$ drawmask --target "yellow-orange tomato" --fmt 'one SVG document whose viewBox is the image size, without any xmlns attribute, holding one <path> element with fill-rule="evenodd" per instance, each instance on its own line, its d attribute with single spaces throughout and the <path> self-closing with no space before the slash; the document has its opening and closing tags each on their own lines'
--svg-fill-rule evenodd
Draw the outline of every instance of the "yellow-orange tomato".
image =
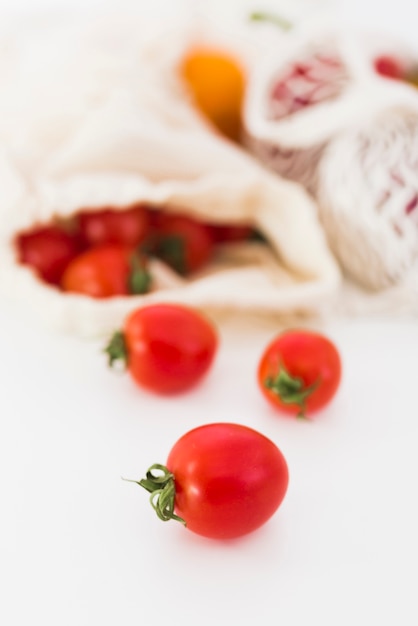
<svg viewBox="0 0 418 626">
<path fill-rule="evenodd" d="M 197 106 L 219 130 L 223 134 L 235 141 L 239 141 L 241 130 L 241 112 L 245 83 L 244 73 L 236 60 L 220 51 L 208 49 L 192 49 L 182 61 L 181 72 L 190 89 Z"/>
</svg>

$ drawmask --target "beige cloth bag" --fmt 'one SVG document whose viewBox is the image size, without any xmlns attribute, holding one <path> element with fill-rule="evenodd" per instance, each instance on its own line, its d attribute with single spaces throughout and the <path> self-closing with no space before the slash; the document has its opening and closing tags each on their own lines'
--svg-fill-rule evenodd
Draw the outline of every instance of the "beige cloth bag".
<svg viewBox="0 0 418 626">
<path fill-rule="evenodd" d="M 42 316 L 51 325 L 87 336 L 106 333 L 120 325 L 128 311 L 153 302 L 174 301 L 209 309 L 225 309 L 281 313 L 318 310 L 339 287 L 339 269 L 328 248 L 312 201 L 302 187 L 270 174 L 238 148 L 216 135 L 194 110 L 175 70 L 191 30 L 147 24 L 137 15 L 111 15 L 87 21 L 42 21 L 21 25 L 2 38 L 0 50 L 0 292 L 19 299 Z M 257 243 L 227 247 L 208 270 L 186 281 L 155 262 L 152 268 L 158 288 L 147 295 L 98 300 L 63 293 L 40 282 L 31 270 L 17 263 L 13 240 L 17 232 L 58 216 L 67 217 L 86 207 L 92 210 L 111 205 L 120 208 L 142 201 L 217 223 L 252 223 L 271 241 L 271 251 Z"/>
</svg>

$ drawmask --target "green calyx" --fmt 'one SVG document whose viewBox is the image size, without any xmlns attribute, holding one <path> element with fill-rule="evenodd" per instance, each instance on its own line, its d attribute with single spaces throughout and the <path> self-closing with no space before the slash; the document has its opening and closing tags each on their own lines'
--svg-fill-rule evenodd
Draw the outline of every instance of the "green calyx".
<svg viewBox="0 0 418 626">
<path fill-rule="evenodd" d="M 124 335 L 120 330 L 114 333 L 104 351 L 108 356 L 108 363 L 110 367 L 114 366 L 116 362 L 122 362 L 126 367 L 127 359 L 127 348 Z"/>
<path fill-rule="evenodd" d="M 302 418 L 306 418 L 305 412 L 307 399 L 315 390 L 319 384 L 319 380 L 307 387 L 301 378 L 291 376 L 282 364 L 277 375 L 267 377 L 264 382 L 264 386 L 275 395 L 277 395 L 284 404 L 293 404 L 299 407 L 299 412 L 296 417 Z"/>
<path fill-rule="evenodd" d="M 163 234 L 150 237 L 141 245 L 140 252 L 147 257 L 155 257 L 161 260 L 181 275 L 185 275 L 188 271 L 186 259 L 186 244 L 183 236 L 176 234 Z"/>
<path fill-rule="evenodd" d="M 159 519 L 163 521 L 174 520 L 186 525 L 185 520 L 174 513 L 175 491 L 174 475 L 164 465 L 158 464 L 153 464 L 146 473 L 146 478 L 138 481 L 126 479 L 122 479 L 137 484 L 145 489 L 151 494 L 150 498 L 150 502 Z"/>
<path fill-rule="evenodd" d="M 163 236 L 159 239 L 156 252 L 156 256 L 166 263 L 180 274 L 185 275 L 187 270 L 185 255 L 185 245 L 184 238 L 178 235 L 171 235 Z"/>
<path fill-rule="evenodd" d="M 293 24 L 289 21 L 281 16 L 274 13 L 259 11 L 261 12 L 253 12 L 250 16 L 250 20 L 260 22 L 270 22 L 275 25 L 279 27 L 282 31 L 288 31 L 293 28 Z"/>
<path fill-rule="evenodd" d="M 147 293 L 149 292 L 152 280 L 151 275 L 148 271 L 146 259 L 141 255 L 137 253 L 132 255 L 130 261 L 131 271 L 128 278 L 128 290 L 130 294 L 138 295 Z"/>
</svg>

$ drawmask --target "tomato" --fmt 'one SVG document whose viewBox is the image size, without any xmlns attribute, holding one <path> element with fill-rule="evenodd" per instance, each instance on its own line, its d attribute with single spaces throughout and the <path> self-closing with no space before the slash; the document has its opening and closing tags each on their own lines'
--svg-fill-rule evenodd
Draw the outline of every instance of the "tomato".
<svg viewBox="0 0 418 626">
<path fill-rule="evenodd" d="M 151 244 L 151 252 L 164 261 L 180 274 L 188 274 L 201 268 L 210 261 L 214 251 L 214 243 L 210 226 L 183 215 L 168 213 L 160 213 L 155 219 L 155 232 Z"/>
<path fill-rule="evenodd" d="M 184 523 L 188 529 L 200 535 L 215 539 L 232 539 L 254 531 L 270 519 L 282 502 L 287 491 L 289 478 L 286 460 L 277 446 L 262 434 L 246 426 L 230 423 L 214 423 L 198 427 L 188 432 L 177 441 L 169 453 L 166 466 L 156 465 L 150 468 L 145 479 L 136 482 L 154 495 L 151 501 L 159 517 L 164 520 L 175 519 Z"/>
<path fill-rule="evenodd" d="M 406 69 L 403 62 L 401 60 L 390 55 L 382 55 L 374 59 L 374 68 L 377 73 L 384 77 L 393 79 L 398 80 L 402 80 L 405 75 Z"/>
<path fill-rule="evenodd" d="M 81 236 L 87 246 L 94 246 L 113 243 L 134 247 L 142 243 L 149 231 L 149 220 L 147 210 L 141 206 L 135 206 L 128 209 L 122 210 L 103 209 L 103 210 L 91 212 L 81 212 L 78 217 L 78 222 Z"/>
<path fill-rule="evenodd" d="M 82 294 L 95 298 L 104 298 L 135 293 L 145 293 L 149 289 L 150 278 L 146 268 L 145 260 L 130 249 L 123 246 L 113 245 L 104 245 L 92 248 L 79 255 L 69 264 L 64 273 L 61 282 L 61 286 L 64 291 Z"/>
<path fill-rule="evenodd" d="M 211 227 L 213 240 L 217 243 L 226 243 L 243 241 L 251 239 L 254 233 L 254 229 L 250 226 L 242 225 L 243 226 L 233 225 L 212 225 Z"/>
<path fill-rule="evenodd" d="M 71 260 L 78 254 L 80 246 L 76 237 L 57 226 L 48 226 L 34 229 L 34 230 L 20 234 L 16 240 L 16 245 L 19 259 L 21 263 L 31 266 L 39 275 L 45 281 L 51 284 L 58 285 L 65 269 Z"/>
<path fill-rule="evenodd" d="M 190 388 L 200 381 L 209 369 L 215 356 L 218 341 L 216 332 L 212 324 L 194 309 L 175 304 L 155 304 L 138 309 L 131 313 L 126 320 L 122 331 L 113 336 L 107 348 L 110 365 L 119 360 L 124 361 L 136 384 L 155 392 L 163 394 L 181 392 Z"/>
<path fill-rule="evenodd" d="M 241 133 L 241 113 L 244 96 L 245 84 L 245 76 L 243 70 L 235 59 L 218 50 L 202 48 L 197 48 L 189 51 L 181 63 L 181 72 L 198 108 L 217 128 L 223 134 L 233 140 L 239 141 Z"/>
<path fill-rule="evenodd" d="M 341 376 L 341 361 L 339 353 L 334 344 L 326 337 L 318 333 L 306 330 L 289 330 L 275 338 L 265 350 L 260 361 L 258 371 L 258 381 L 260 389 L 269 402 L 275 407 L 285 412 L 304 417 L 305 411 L 314 412 L 325 406 L 334 396 L 340 384 Z"/>
</svg>

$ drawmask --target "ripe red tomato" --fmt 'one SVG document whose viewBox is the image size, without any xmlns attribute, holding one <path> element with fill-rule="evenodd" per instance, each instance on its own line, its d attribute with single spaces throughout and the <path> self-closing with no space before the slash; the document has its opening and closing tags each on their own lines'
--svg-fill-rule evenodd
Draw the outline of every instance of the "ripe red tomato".
<svg viewBox="0 0 418 626">
<path fill-rule="evenodd" d="M 401 60 L 390 55 L 381 55 L 374 60 L 374 67 L 376 72 L 382 76 L 393 79 L 397 80 L 401 80 L 404 78 L 406 71 L 405 65 Z"/>
<path fill-rule="evenodd" d="M 188 274 L 201 268 L 210 261 L 214 250 L 214 243 L 210 226 L 183 215 L 160 212 L 155 220 L 155 229 L 152 253 L 163 260 L 180 274 Z"/>
<path fill-rule="evenodd" d="M 155 392 L 164 394 L 185 391 L 197 383 L 207 372 L 213 360 L 217 347 L 217 334 L 212 324 L 198 312 L 185 306 L 174 304 L 158 304 L 147 306 L 136 310 L 128 316 L 122 332 L 116 333 L 111 340 L 107 349 L 111 366 L 116 360 L 124 360 L 134 380 L 141 386 Z"/>
<path fill-rule="evenodd" d="M 19 259 L 21 263 L 31 266 L 39 275 L 45 281 L 51 284 L 58 285 L 65 269 L 70 262 L 79 252 L 79 242 L 75 236 L 73 236 L 57 226 L 49 226 L 37 228 L 31 231 L 20 234 L 16 240 L 16 245 Z"/>
<path fill-rule="evenodd" d="M 230 423 L 214 423 L 195 428 L 181 437 L 171 449 L 165 466 L 154 465 L 148 470 L 146 479 L 137 483 L 152 493 L 162 489 L 151 502 L 162 520 L 176 519 L 183 522 L 189 530 L 207 537 L 217 539 L 229 539 L 238 537 L 254 531 L 270 519 L 282 502 L 287 490 L 289 477 L 287 463 L 282 453 L 272 441 L 257 431 L 242 425 Z"/>
<path fill-rule="evenodd" d="M 254 229 L 250 226 L 224 225 L 212 225 L 211 227 L 213 240 L 217 243 L 225 243 L 234 242 L 245 241 L 250 239 L 254 233 Z"/>
<path fill-rule="evenodd" d="M 263 394 L 273 406 L 285 412 L 304 417 L 305 411 L 314 412 L 325 406 L 334 396 L 339 386 L 341 378 L 341 361 L 338 350 L 329 339 L 318 333 L 305 330 L 289 330 L 275 338 L 268 346 L 264 352 L 260 361 L 258 371 L 258 383 Z"/>
<path fill-rule="evenodd" d="M 62 277 L 61 286 L 64 291 L 82 294 L 95 298 L 105 298 L 120 295 L 126 295 L 134 293 L 145 293 L 149 288 L 150 278 L 146 268 L 145 261 L 130 249 L 119 245 L 104 245 L 91 248 L 78 256 L 68 265 Z"/>
<path fill-rule="evenodd" d="M 141 206 L 135 206 L 128 209 L 120 210 L 105 209 L 93 212 L 81 212 L 78 217 L 78 222 L 81 236 L 87 246 L 94 246 L 106 244 L 119 244 L 131 247 L 135 247 L 144 241 L 149 231 L 149 219 L 147 210 Z"/>
</svg>

